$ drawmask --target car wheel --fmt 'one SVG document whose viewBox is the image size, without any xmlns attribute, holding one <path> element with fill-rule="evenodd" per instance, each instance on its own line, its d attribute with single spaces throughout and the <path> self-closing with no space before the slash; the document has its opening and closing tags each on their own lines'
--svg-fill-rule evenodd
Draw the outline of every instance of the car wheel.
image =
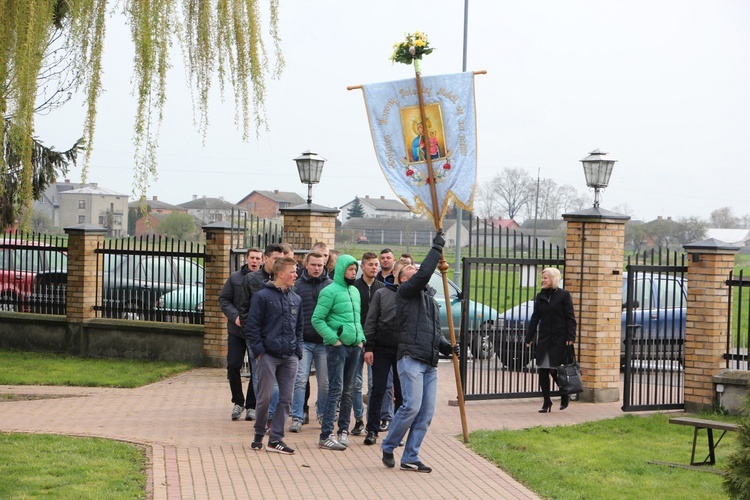
<svg viewBox="0 0 750 500">
<path fill-rule="evenodd" d="M 471 352 L 475 359 L 490 359 L 494 354 L 494 345 L 491 327 L 490 328 L 482 326 L 479 331 L 472 333 Z"/>
<path fill-rule="evenodd" d="M 0 311 L 9 312 L 17 312 L 19 311 L 17 299 L 13 293 L 7 293 L 0 296 Z"/>
<path fill-rule="evenodd" d="M 126 303 L 125 309 L 122 313 L 121 318 L 123 319 L 140 321 L 144 319 L 142 313 L 135 311 L 141 309 L 142 307 L 140 303 L 135 301 L 130 301 Z"/>
</svg>

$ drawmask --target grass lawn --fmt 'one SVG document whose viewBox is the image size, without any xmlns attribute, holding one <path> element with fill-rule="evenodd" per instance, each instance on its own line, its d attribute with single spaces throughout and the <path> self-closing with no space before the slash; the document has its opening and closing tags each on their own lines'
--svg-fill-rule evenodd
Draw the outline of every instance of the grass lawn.
<svg viewBox="0 0 750 500">
<path fill-rule="evenodd" d="M 146 477 L 145 473 L 146 461 L 144 450 L 133 445 L 116 441 L 94 438 L 78 438 L 50 435 L 0 434 L 0 498 L 35 498 L 39 497 L 61 499 L 124 499 L 145 498 Z"/>
<path fill-rule="evenodd" d="M 166 362 L 119 359 L 97 359 L 47 353 L 38 353 L 0 350 L 0 385 L 42 385 L 133 388 L 145 385 L 193 368 L 191 364 Z"/>
<path fill-rule="evenodd" d="M 0 498 L 30 498 L 41 497 L 61 499 L 100 498 L 145 498 L 146 472 L 146 458 L 144 449 L 131 444 L 105 439 L 29 434 L 0 434 Z M 45 353 L 35 353 L 15 351 L 0 351 L 0 385 L 43 385 L 132 388 L 142 386 L 193 368 L 190 364 L 116 359 L 95 359 Z M 13 401 L 39 398 L 34 396 L 0 395 L 0 404 L 8 404 Z"/>
<path fill-rule="evenodd" d="M 708 472 L 671 467 L 647 463 L 652 460 L 689 464 L 692 446 L 693 428 L 668 424 L 669 414 L 655 414 L 648 416 L 625 415 L 619 418 L 569 426 L 537 427 L 523 430 L 481 431 L 471 433 L 470 448 L 493 462 L 536 493 L 545 498 L 584 499 L 640 499 L 649 498 L 672 499 L 699 498 L 703 499 L 726 498 L 722 485 L 722 476 Z M 729 432 L 716 450 L 717 469 L 726 465 L 729 454 L 738 448 L 737 433 Z M 702 459 L 707 455 L 706 432 L 701 430 L 696 458 Z M 734 422 L 739 420 L 735 417 L 699 414 L 699 418 L 711 418 Z"/>
</svg>

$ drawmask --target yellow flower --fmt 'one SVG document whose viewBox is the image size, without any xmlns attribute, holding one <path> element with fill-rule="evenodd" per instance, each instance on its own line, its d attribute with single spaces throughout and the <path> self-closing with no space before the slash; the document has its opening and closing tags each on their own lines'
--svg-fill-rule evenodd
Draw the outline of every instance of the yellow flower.
<svg viewBox="0 0 750 500">
<path fill-rule="evenodd" d="M 427 44 L 421 39 L 417 39 L 414 44 L 415 46 L 419 47 L 423 47 Z"/>
</svg>

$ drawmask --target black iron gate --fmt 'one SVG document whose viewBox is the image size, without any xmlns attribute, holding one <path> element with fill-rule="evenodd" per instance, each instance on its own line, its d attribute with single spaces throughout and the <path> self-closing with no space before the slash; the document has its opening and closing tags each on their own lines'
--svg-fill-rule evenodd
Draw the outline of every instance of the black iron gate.
<svg viewBox="0 0 750 500">
<path fill-rule="evenodd" d="M 558 267 L 563 274 L 565 262 L 564 249 L 555 244 L 507 229 L 497 229 L 478 219 L 472 223 L 469 240 L 468 256 L 462 259 L 461 297 L 462 309 L 460 330 L 461 347 L 460 366 L 464 395 L 467 400 L 522 398 L 540 396 L 536 371 L 533 360 L 533 351 L 525 346 L 524 337 L 533 308 L 533 299 L 539 290 L 539 278 L 544 267 Z"/>
<path fill-rule="evenodd" d="M 622 328 L 621 364 L 624 369 L 623 402 L 623 411 L 634 411 L 676 409 L 684 409 L 684 345 L 687 308 L 687 287 L 685 255 L 674 251 L 655 249 L 629 258 L 626 268 Z"/>
<path fill-rule="evenodd" d="M 726 369 L 745 370 L 750 369 L 748 353 L 750 345 L 750 278 L 745 275 L 744 270 L 740 270 L 737 274 L 730 272 L 727 282 L 729 296 L 727 315 L 728 319 L 726 340 L 725 365 Z"/>
</svg>

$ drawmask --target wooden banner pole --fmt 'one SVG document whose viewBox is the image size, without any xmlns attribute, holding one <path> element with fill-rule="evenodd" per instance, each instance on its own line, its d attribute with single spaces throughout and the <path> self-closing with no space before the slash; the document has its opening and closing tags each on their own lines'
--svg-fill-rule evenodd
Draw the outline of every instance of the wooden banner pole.
<svg viewBox="0 0 750 500">
<path fill-rule="evenodd" d="M 417 70 L 416 75 L 417 92 L 420 110 L 420 115 L 422 126 L 422 139 L 425 150 L 425 159 L 428 171 L 428 180 L 430 188 L 434 226 L 437 232 L 442 228 L 442 212 L 438 204 L 434 174 L 428 141 L 429 133 L 422 89 L 421 73 Z M 447 318 L 451 345 L 455 345 L 456 341 L 447 275 L 449 266 L 442 252 L 438 267 L 441 273 L 446 300 Z M 464 400 L 458 356 L 452 352 L 451 357 L 453 365 L 457 389 L 457 395 L 461 419 L 464 442 L 468 443 L 469 439 Z"/>
</svg>

